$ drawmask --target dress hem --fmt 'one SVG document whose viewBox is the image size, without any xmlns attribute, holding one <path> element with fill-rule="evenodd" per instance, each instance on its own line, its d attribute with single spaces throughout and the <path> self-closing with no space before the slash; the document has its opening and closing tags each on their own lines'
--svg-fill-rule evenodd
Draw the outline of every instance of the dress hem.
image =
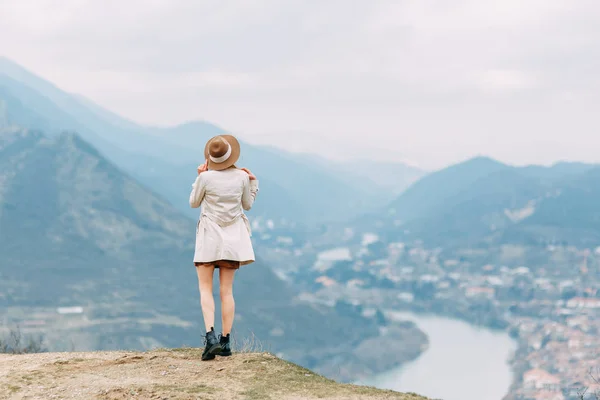
<svg viewBox="0 0 600 400">
<path fill-rule="evenodd" d="M 231 260 L 224 260 L 220 260 L 204 261 L 194 261 L 193 263 L 195 267 L 203 266 L 214 265 L 215 268 L 219 269 L 219 264 L 223 264 L 224 267 L 234 269 L 238 269 L 242 266 L 248 265 L 256 261 L 254 260 L 247 260 L 243 261 Z M 235 266 L 227 264 L 233 264 L 238 263 Z"/>
</svg>

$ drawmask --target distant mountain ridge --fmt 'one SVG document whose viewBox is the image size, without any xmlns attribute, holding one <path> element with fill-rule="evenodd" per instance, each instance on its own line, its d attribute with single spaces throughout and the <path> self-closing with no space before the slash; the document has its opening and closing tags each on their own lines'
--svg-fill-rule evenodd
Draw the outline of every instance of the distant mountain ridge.
<svg viewBox="0 0 600 400">
<path fill-rule="evenodd" d="M 481 178 L 494 172 L 511 168 L 506 165 L 488 158 L 478 157 L 431 174 L 412 185 L 389 206 L 396 211 L 398 218 L 415 218 L 433 212 L 444 204 L 447 198 L 457 195 Z"/>
<path fill-rule="evenodd" d="M 203 162 L 203 148 L 207 139 L 223 132 L 222 128 L 207 122 L 191 122 L 170 128 L 160 128 L 140 126 L 105 109 L 80 96 L 69 94 L 5 58 L 0 58 L 0 100 L 4 108 L 4 120 L 25 128 L 40 129 L 51 135 L 67 130 L 75 131 L 101 151 L 105 156 L 134 177 L 167 199 L 181 211 L 191 216 L 195 215 L 187 207 L 185 196 L 193 180 L 197 165 Z M 238 164 L 251 168 L 259 177 L 262 190 L 265 194 L 263 204 L 258 204 L 253 214 L 257 216 L 296 223 L 311 223 L 344 219 L 389 200 L 392 196 L 385 191 L 370 188 L 347 179 L 348 172 L 312 165 L 301 158 L 282 151 L 267 151 L 261 147 L 242 143 L 242 156 Z M 404 177 L 398 176 L 398 187 L 403 187 Z"/>
<path fill-rule="evenodd" d="M 595 189 L 600 186 L 600 166 L 594 164 L 559 162 L 549 167 L 537 166 L 515 167 L 484 157 L 477 157 L 430 174 L 411 186 L 388 207 L 388 221 L 380 220 L 391 238 L 419 238 L 432 244 L 441 245 L 453 243 L 476 244 L 498 241 L 504 242 L 551 243 L 555 242 L 600 245 L 600 206 L 600 192 Z"/>
</svg>

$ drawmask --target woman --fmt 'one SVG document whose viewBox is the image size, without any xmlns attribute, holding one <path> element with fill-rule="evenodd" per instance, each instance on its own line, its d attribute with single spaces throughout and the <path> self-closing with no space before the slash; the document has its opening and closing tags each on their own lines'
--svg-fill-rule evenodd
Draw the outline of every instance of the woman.
<svg viewBox="0 0 600 400">
<path fill-rule="evenodd" d="M 196 241 L 194 259 L 198 277 L 202 309 L 206 330 L 206 344 L 202 356 L 202 360 L 214 359 L 217 354 L 224 356 L 231 355 L 230 337 L 235 311 L 235 306 L 232 290 L 234 273 L 242 265 L 251 264 L 254 260 L 254 253 L 252 245 L 250 224 L 243 211 L 251 209 L 258 191 L 258 179 L 246 168 L 239 169 L 234 165 L 240 155 L 240 144 L 233 135 L 220 135 L 210 139 L 205 146 L 205 163 L 197 168 L 198 175 L 192 187 L 189 201 L 192 208 L 202 207 L 196 231 Z M 219 269 L 219 274 L 222 317 L 222 332 L 218 341 L 214 329 L 215 306 L 213 296 L 213 274 L 215 268 Z"/>
</svg>

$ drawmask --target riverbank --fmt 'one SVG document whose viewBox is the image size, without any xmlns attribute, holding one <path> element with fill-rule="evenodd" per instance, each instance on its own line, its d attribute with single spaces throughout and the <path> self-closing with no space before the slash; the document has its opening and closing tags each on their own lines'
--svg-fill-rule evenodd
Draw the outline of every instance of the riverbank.
<svg viewBox="0 0 600 400">
<path fill-rule="evenodd" d="M 311 368 L 319 373 L 329 377 L 333 377 L 338 381 L 348 383 L 374 376 L 406 364 L 417 359 L 428 349 L 430 342 L 428 335 L 419 328 L 414 322 L 397 320 L 390 320 L 388 324 L 378 328 L 379 334 L 348 347 L 347 343 L 332 344 L 330 354 L 320 354 L 319 358 Z M 373 349 L 381 349 L 381 351 L 373 351 Z"/>
<path fill-rule="evenodd" d="M 483 309 L 477 299 L 463 298 L 453 299 L 432 297 L 416 298 L 409 302 L 402 300 L 397 291 L 390 289 L 376 289 L 369 288 L 361 289 L 355 288 L 351 290 L 341 290 L 337 292 L 322 290 L 315 293 L 321 300 L 336 301 L 343 298 L 352 298 L 361 304 L 364 309 L 377 310 L 384 315 L 383 319 L 389 323 L 398 323 L 399 320 L 409 322 L 401 315 L 408 313 L 424 318 L 440 318 L 467 325 L 474 331 L 484 330 L 493 335 L 499 335 L 512 344 L 503 356 L 496 359 L 496 365 L 500 365 L 504 370 L 503 393 L 493 400 L 498 400 L 506 394 L 510 395 L 520 388 L 520 378 L 527 369 L 522 360 L 526 358 L 527 352 L 523 352 L 522 340 L 511 328 L 516 321 L 504 319 L 508 314 L 502 312 L 501 307 L 493 308 L 489 302 Z M 464 365 L 477 369 L 478 365 L 488 361 L 474 360 L 469 361 L 459 354 L 453 356 L 454 363 L 446 366 L 448 370 L 456 371 L 457 366 Z M 415 360 L 405 360 L 380 373 L 374 373 L 371 377 L 363 378 L 359 377 L 353 382 L 372 382 L 371 378 L 393 371 L 401 370 Z M 391 352 L 378 354 L 382 359 L 389 358 Z M 487 354 L 486 346 L 482 346 L 479 354 Z M 439 376 L 431 377 L 431 383 L 440 380 Z M 455 347 L 454 343 L 446 343 L 447 348 Z M 396 343 L 395 346 L 409 346 L 405 343 Z M 435 346 L 434 339 L 430 338 L 428 343 Z M 417 362 L 427 353 L 414 358 Z M 448 374 L 440 371 L 438 375 L 443 377 Z M 456 335 L 458 341 L 462 340 L 460 335 Z M 417 328 L 422 331 L 422 327 L 416 324 Z M 490 311 L 486 315 L 482 310 Z M 440 331 L 434 329 L 434 334 Z"/>
<path fill-rule="evenodd" d="M 485 330 L 497 335 L 506 335 L 513 343 L 510 354 L 504 359 L 500 361 L 502 365 L 506 365 L 510 376 L 510 380 L 505 394 L 498 398 L 513 398 L 515 393 L 520 389 L 521 377 L 528 368 L 528 363 L 524 361 L 529 353 L 527 351 L 526 338 L 521 337 L 513 328 L 516 322 L 503 318 L 507 315 L 502 313 L 500 308 L 492 309 L 486 317 L 478 310 L 470 305 L 464 298 L 459 301 L 453 301 L 446 299 L 434 299 L 424 302 L 401 303 L 392 310 L 386 310 L 386 315 L 393 319 L 400 319 L 408 315 L 417 316 L 421 318 L 440 318 L 463 323 L 477 330 Z M 487 354 L 486 349 L 482 348 L 482 354 Z"/>
<path fill-rule="evenodd" d="M 386 310 L 386 316 L 393 320 L 408 320 L 414 322 L 430 339 L 430 348 L 416 360 L 360 382 L 361 384 L 372 385 L 380 388 L 421 393 L 432 398 L 444 398 L 444 400 L 499 400 L 509 393 L 513 380 L 513 376 L 509 361 L 517 345 L 506 333 L 474 326 L 464 321 L 436 316 L 424 316 L 411 313 Z"/>
</svg>

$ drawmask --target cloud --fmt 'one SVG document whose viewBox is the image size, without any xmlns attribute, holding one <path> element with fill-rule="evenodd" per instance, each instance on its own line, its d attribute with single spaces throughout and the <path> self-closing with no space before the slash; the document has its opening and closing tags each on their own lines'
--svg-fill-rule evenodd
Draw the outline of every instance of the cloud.
<svg viewBox="0 0 600 400">
<path fill-rule="evenodd" d="M 0 48 L 9 57 L 71 92 L 79 92 L 108 108 L 144 123 L 171 124 L 197 118 L 211 120 L 251 140 L 311 151 L 320 139 L 340 143 L 337 157 L 386 153 L 388 158 L 409 158 L 433 168 L 476 154 L 487 154 L 512 162 L 550 162 L 564 156 L 595 161 L 590 142 L 599 128 L 593 105 L 600 101 L 600 25 L 600 4 L 595 0 L 501 0 L 377 0 L 357 2 L 338 0 L 311 2 L 296 0 L 230 0 L 223 2 L 196 0 L 63 0 L 3 0 L 0 4 Z M 373 138 L 373 148 L 365 150 L 364 137 Z"/>
</svg>

